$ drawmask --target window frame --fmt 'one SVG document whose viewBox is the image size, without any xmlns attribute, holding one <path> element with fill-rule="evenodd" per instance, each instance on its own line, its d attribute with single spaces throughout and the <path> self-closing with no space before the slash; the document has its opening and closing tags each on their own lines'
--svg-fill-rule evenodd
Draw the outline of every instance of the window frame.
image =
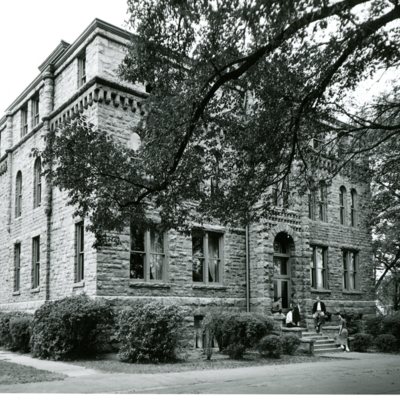
<svg viewBox="0 0 400 400">
<path fill-rule="evenodd" d="M 24 137 L 28 132 L 28 103 L 26 103 L 21 107 L 20 111 L 21 127 L 21 137 Z"/>
<path fill-rule="evenodd" d="M 224 254 L 223 250 L 224 248 L 224 232 L 198 229 L 194 229 L 191 236 L 192 238 L 192 284 L 201 284 L 213 286 L 223 285 Z M 216 275 L 216 279 L 211 283 L 209 278 L 210 272 L 210 260 L 209 247 L 210 243 L 209 239 L 212 234 L 218 237 L 218 256 L 217 260 L 218 264 L 218 270 Z M 194 280 L 193 274 L 193 270 L 194 264 L 195 259 L 202 259 L 203 263 L 202 280 Z M 193 240 L 195 236 L 202 237 L 202 256 L 194 256 L 193 251 Z"/>
<path fill-rule="evenodd" d="M 359 251 L 352 249 L 342 249 L 342 276 L 343 278 L 342 282 L 343 290 L 351 292 L 352 291 L 358 291 L 359 289 L 358 277 L 359 267 Z M 351 282 L 353 283 L 353 287 L 349 287 Z M 351 265 L 351 268 L 348 267 Z"/>
<path fill-rule="evenodd" d="M 14 244 L 14 292 L 18 292 L 20 289 L 20 279 L 21 259 L 21 243 L 19 242 Z"/>
<path fill-rule="evenodd" d="M 358 217 L 357 208 L 358 208 L 357 205 L 358 197 L 357 192 L 353 187 L 350 192 L 351 199 L 350 212 L 350 225 L 353 227 L 357 227 L 358 222 L 357 217 Z"/>
<path fill-rule="evenodd" d="M 36 93 L 31 99 L 31 122 L 32 128 L 36 127 L 39 123 L 40 122 L 39 105 L 39 93 Z"/>
<path fill-rule="evenodd" d="M 37 157 L 34 164 L 34 179 L 33 186 L 34 184 L 33 197 L 33 208 L 37 208 L 41 206 L 42 190 L 42 167 L 41 158 Z"/>
<path fill-rule="evenodd" d="M 78 283 L 84 281 L 84 274 L 85 270 L 84 268 L 85 264 L 84 259 L 84 242 L 85 244 L 84 234 L 85 230 L 83 221 L 75 223 L 75 258 L 74 279 L 74 283 Z"/>
<path fill-rule="evenodd" d="M 289 208 L 290 194 L 290 183 L 289 176 L 286 176 L 280 183 L 276 183 L 272 190 L 273 190 L 272 196 L 273 198 L 273 204 L 274 206 L 280 208 L 287 209 Z"/>
<path fill-rule="evenodd" d="M 38 289 L 40 286 L 40 235 L 39 235 L 32 238 L 32 261 L 31 282 L 31 289 Z"/>
<path fill-rule="evenodd" d="M 347 223 L 347 191 L 345 186 L 341 186 L 339 190 L 339 221 L 341 225 L 346 225 Z"/>
<path fill-rule="evenodd" d="M 320 221 L 324 222 L 328 222 L 328 187 L 325 181 L 320 181 L 319 185 L 318 212 L 318 216 Z"/>
<path fill-rule="evenodd" d="M 143 251 L 136 250 L 132 250 L 132 228 L 134 228 L 133 223 L 130 228 L 130 262 L 129 277 L 131 281 L 136 282 L 151 282 L 149 283 L 165 282 L 167 279 L 167 268 L 168 260 L 167 262 L 168 246 L 168 233 L 164 231 L 160 231 L 155 228 L 148 229 L 144 230 L 140 230 L 141 235 L 144 235 L 144 247 Z M 143 254 L 143 278 L 133 278 L 131 273 L 132 269 L 132 260 L 133 254 Z M 155 256 L 162 256 L 162 264 L 161 279 L 151 278 L 151 256 Z M 157 253 L 151 251 L 151 233 L 154 231 L 158 231 L 159 234 L 162 235 L 163 244 L 163 253 Z"/>
<path fill-rule="evenodd" d="M 329 279 L 328 256 L 328 246 L 316 245 L 312 244 L 311 247 L 312 251 L 311 264 L 311 288 L 317 290 L 329 290 Z M 317 262 L 317 249 L 322 249 L 322 269 L 321 267 L 322 284 L 323 285 L 319 286 L 318 277 L 319 276 L 318 271 L 319 270 Z"/>
<path fill-rule="evenodd" d="M 86 75 L 86 49 L 85 49 L 78 55 L 77 59 L 78 67 L 78 88 L 83 86 L 87 82 Z"/>
<path fill-rule="evenodd" d="M 22 172 L 19 170 L 16 175 L 15 186 L 15 218 L 18 218 L 22 216 Z"/>
</svg>

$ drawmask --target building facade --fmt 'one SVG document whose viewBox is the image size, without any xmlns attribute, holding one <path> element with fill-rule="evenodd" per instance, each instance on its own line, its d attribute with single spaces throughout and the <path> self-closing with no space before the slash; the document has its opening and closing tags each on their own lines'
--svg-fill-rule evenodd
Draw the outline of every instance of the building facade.
<svg viewBox="0 0 400 400">
<path fill-rule="evenodd" d="M 62 42 L 39 67 L 40 74 L 11 105 L 0 122 L 0 310 L 34 310 L 45 302 L 84 292 L 90 296 L 106 298 L 119 303 L 156 299 L 167 304 L 177 304 L 188 310 L 192 326 L 198 326 L 207 308 L 215 306 L 231 307 L 270 314 L 273 301 L 279 300 L 283 309 L 288 308 L 291 301 L 299 302 L 303 315 L 310 314 L 313 301 L 318 295 L 332 312 L 341 310 L 373 315 L 375 311 L 371 240 L 366 224 L 369 194 L 369 185 L 353 169 L 335 177 L 328 186 L 321 182 L 319 189 L 306 198 L 296 200 L 293 209 L 287 207 L 285 199 L 277 199 L 276 207 L 269 217 L 247 227 L 228 228 L 218 225 L 202 226 L 187 237 L 176 232 L 138 231 L 133 226 L 124 233 L 113 237 L 108 246 L 95 250 L 92 246 L 94 238 L 85 229 L 85 222 L 73 217 L 73 208 L 67 205 L 68 195 L 48 183 L 42 173 L 41 159 L 32 157 L 32 148 L 44 149 L 46 136 L 64 122 L 83 113 L 91 124 L 110 133 L 130 147 L 138 144 L 134 129 L 146 111 L 142 105 L 147 95 L 144 85 L 127 83 L 120 80 L 117 69 L 123 58 L 131 34 L 99 20 L 95 20 L 73 44 Z"/>
</svg>

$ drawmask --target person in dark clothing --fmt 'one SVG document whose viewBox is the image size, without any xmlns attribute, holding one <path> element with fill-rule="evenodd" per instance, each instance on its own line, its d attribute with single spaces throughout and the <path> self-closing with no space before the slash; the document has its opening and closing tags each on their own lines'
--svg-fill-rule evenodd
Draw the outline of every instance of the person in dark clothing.
<svg viewBox="0 0 400 400">
<path fill-rule="evenodd" d="M 293 307 L 293 324 L 294 322 L 295 326 L 299 326 L 301 318 L 300 317 L 300 308 L 298 304 L 295 304 Z"/>
<path fill-rule="evenodd" d="M 325 322 L 326 312 L 326 308 L 325 303 L 321 301 L 319 297 L 317 297 L 315 303 L 313 304 L 312 313 L 314 321 L 314 325 L 317 333 L 319 333 L 321 325 Z"/>
</svg>

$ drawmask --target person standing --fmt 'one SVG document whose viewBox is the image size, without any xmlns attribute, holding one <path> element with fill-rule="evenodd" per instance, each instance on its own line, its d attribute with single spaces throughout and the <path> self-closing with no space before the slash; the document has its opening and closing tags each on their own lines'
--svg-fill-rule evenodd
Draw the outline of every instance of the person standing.
<svg viewBox="0 0 400 400">
<path fill-rule="evenodd" d="M 337 337 L 337 342 L 343 350 L 344 351 L 349 352 L 350 350 L 348 346 L 348 337 L 347 322 L 343 313 L 338 313 L 339 322 L 340 322 L 338 338 Z"/>
<path fill-rule="evenodd" d="M 312 315 L 314 320 L 314 324 L 316 332 L 319 333 L 321 325 L 325 322 L 326 308 L 325 303 L 320 300 L 319 295 L 316 299 L 315 303 L 313 305 L 312 311 Z"/>
<path fill-rule="evenodd" d="M 295 326 L 299 326 L 300 324 L 300 319 L 301 321 L 300 314 L 300 308 L 298 304 L 296 302 L 293 307 L 293 324 L 294 322 Z"/>
</svg>

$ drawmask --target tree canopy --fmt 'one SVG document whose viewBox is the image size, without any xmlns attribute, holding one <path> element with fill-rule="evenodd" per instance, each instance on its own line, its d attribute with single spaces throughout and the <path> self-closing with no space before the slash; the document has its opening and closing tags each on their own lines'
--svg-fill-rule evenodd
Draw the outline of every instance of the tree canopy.
<svg viewBox="0 0 400 400">
<path fill-rule="evenodd" d="M 71 201 L 81 215 L 90 217 L 92 229 L 99 239 L 104 231 L 122 228 L 132 218 L 148 223 L 145 214 L 149 207 L 158 208 L 165 226 L 186 227 L 189 221 L 216 217 L 223 222 L 246 222 L 270 209 L 269 193 L 272 185 L 284 183 L 290 173 L 300 192 L 313 184 L 315 158 L 323 154 L 310 146 L 311 141 L 323 135 L 330 138 L 325 145 L 323 156 L 335 161 L 333 175 L 350 162 L 397 138 L 399 128 L 394 119 L 381 117 L 397 111 L 396 107 L 380 112 L 381 101 L 373 105 L 373 113 L 349 108 L 345 101 L 345 95 L 378 69 L 396 65 L 399 60 L 399 32 L 400 6 L 397 0 L 289 0 L 127 0 L 131 27 L 135 35 L 120 70 L 121 78 L 131 82 L 145 82 L 151 90 L 146 102 L 149 113 L 137 129 L 142 145 L 136 150 L 125 148 L 105 132 L 99 132 L 80 118 L 65 126 L 62 135 L 56 135 L 44 155 L 54 183 L 69 192 Z M 346 115 L 348 124 L 339 124 L 335 122 L 340 115 Z"/>
</svg>

